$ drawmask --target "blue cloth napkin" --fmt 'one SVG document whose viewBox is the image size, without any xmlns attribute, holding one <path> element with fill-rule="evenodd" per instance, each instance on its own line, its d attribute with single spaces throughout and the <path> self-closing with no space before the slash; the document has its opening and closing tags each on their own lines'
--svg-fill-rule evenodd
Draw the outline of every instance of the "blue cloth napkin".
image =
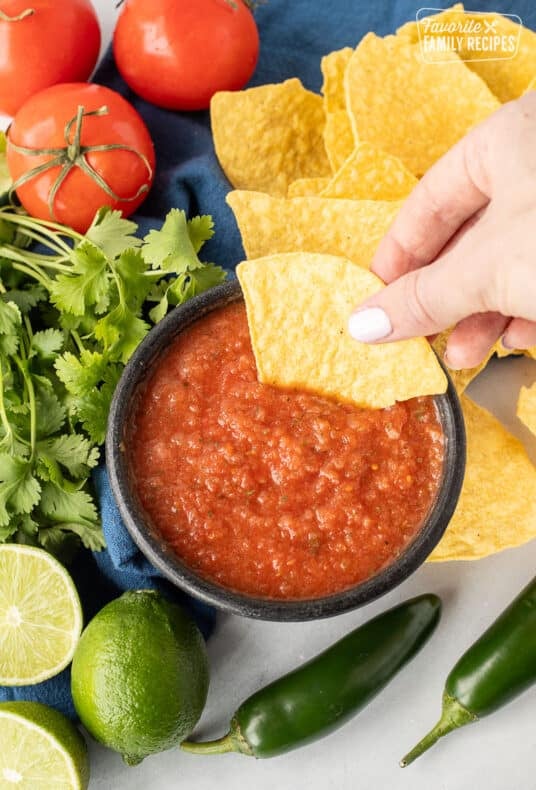
<svg viewBox="0 0 536 790">
<path fill-rule="evenodd" d="M 234 217 L 224 201 L 229 186 L 214 155 L 208 112 L 174 113 L 154 107 L 135 96 L 121 80 L 109 51 L 94 79 L 120 92 L 135 105 L 147 124 L 155 144 L 157 159 L 156 181 L 150 195 L 136 218 L 143 233 L 160 223 L 170 207 L 180 207 L 190 214 L 212 214 L 217 233 L 203 248 L 202 257 L 232 269 L 244 254 Z M 299 77 L 307 88 L 318 92 L 321 83 L 320 58 L 331 50 L 354 45 L 368 30 L 383 35 L 394 32 L 398 26 L 414 17 L 421 4 L 412 0 L 399 0 L 371 3 L 352 0 L 292 0 L 268 0 L 255 11 L 261 39 L 259 64 L 250 85 L 281 81 L 291 77 Z M 207 637 L 214 625 L 214 611 L 180 593 L 163 579 L 139 552 L 126 531 L 112 497 L 105 469 L 101 467 L 95 475 L 95 485 L 101 508 L 103 525 L 108 548 L 100 553 L 83 552 L 70 568 L 82 598 L 86 620 L 92 617 L 103 605 L 126 589 L 157 587 L 189 608 Z M 0 689 L 0 699 L 29 699 L 44 702 L 75 717 L 70 692 L 69 669 L 57 677 L 36 686 L 13 689 Z M 536 28 L 536 4 L 531 0 L 470 0 L 470 10 L 519 14 L 526 26 Z M 446 7 L 452 3 L 435 2 L 434 7 Z"/>
</svg>

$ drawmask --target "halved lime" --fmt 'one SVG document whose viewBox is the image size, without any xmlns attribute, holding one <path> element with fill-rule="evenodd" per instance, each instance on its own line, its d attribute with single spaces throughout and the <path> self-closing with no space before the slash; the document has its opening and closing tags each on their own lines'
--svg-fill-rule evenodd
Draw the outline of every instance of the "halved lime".
<svg viewBox="0 0 536 790">
<path fill-rule="evenodd" d="M 82 613 L 77 591 L 71 578 L 63 566 L 47 552 L 41 549 L 15 544 L 0 545 L 0 685 L 18 686 L 37 683 L 56 675 L 68 665 L 72 659 L 82 628 Z"/>
<path fill-rule="evenodd" d="M 57 711 L 38 702 L 18 702 L 0 703 L 0 730 L 1 736 L 0 763 L 0 787 L 7 790 L 11 787 L 15 790 L 86 790 L 89 779 L 89 766 L 86 745 L 78 730 L 67 718 Z"/>
</svg>

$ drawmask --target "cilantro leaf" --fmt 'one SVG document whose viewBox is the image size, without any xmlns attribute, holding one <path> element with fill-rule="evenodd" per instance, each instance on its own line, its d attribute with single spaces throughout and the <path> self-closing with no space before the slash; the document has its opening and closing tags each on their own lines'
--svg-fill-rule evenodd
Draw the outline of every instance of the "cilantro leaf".
<svg viewBox="0 0 536 790">
<path fill-rule="evenodd" d="M 37 431 L 37 439 L 45 438 L 59 431 L 62 427 L 65 421 L 66 415 L 66 408 L 60 401 L 58 397 L 53 391 L 39 384 L 36 395 Z"/>
<path fill-rule="evenodd" d="M 73 263 L 72 272 L 68 274 L 61 274 L 51 283 L 51 291 L 52 301 L 58 309 L 80 316 L 84 315 L 87 307 L 95 304 L 97 312 L 105 312 L 108 302 L 108 261 L 103 251 L 89 241 L 84 241 L 71 252 L 71 259 Z"/>
<path fill-rule="evenodd" d="M 107 419 L 113 394 L 121 374 L 121 365 L 110 365 L 106 372 L 104 382 L 100 388 L 95 387 L 73 402 L 73 409 L 76 416 L 94 443 L 100 445 L 104 443 L 107 427 Z"/>
<path fill-rule="evenodd" d="M 10 288 L 8 293 L 2 295 L 3 300 L 15 303 L 21 312 L 21 313 L 26 314 L 39 303 L 43 301 L 47 298 L 47 291 L 39 284 L 30 284 L 20 289 Z"/>
<path fill-rule="evenodd" d="M 130 220 L 123 218 L 121 212 L 117 210 L 113 210 L 108 207 L 103 207 L 97 213 L 92 224 L 85 235 L 94 244 L 101 249 L 106 256 L 112 260 L 128 249 L 132 249 L 141 246 L 142 240 L 134 235 L 138 227 L 136 223 Z"/>
<path fill-rule="evenodd" d="M 80 353 L 79 359 L 72 352 L 66 352 L 55 360 L 55 368 L 58 376 L 70 394 L 77 396 L 88 393 L 101 381 L 105 373 L 108 363 L 106 359 L 101 353 L 85 350 Z"/>
<path fill-rule="evenodd" d="M 101 549 L 105 545 L 95 505 L 89 493 L 83 490 L 70 490 L 66 487 L 61 487 L 53 482 L 47 482 L 43 486 L 38 510 L 49 525 L 65 531 L 73 532 L 79 536 L 86 547 L 95 550 Z"/>
<path fill-rule="evenodd" d="M 103 344 L 112 360 L 126 363 L 135 349 L 143 339 L 149 330 L 149 325 L 135 314 L 126 304 L 120 304 L 95 324 L 95 335 Z"/>
<path fill-rule="evenodd" d="M 142 248 L 142 253 L 145 260 L 151 264 L 154 269 L 160 267 L 165 272 L 173 272 L 178 274 L 199 267 L 203 265 L 198 258 L 196 249 L 190 237 L 185 211 L 173 208 L 168 214 L 160 230 L 151 230 L 144 238 L 144 244 Z M 200 235 L 197 227 L 194 236 L 195 245 L 199 243 Z"/>
<path fill-rule="evenodd" d="M 214 234 L 214 224 L 211 215 L 201 215 L 188 220 L 188 231 L 192 245 L 196 253 L 198 253 L 205 242 L 212 238 Z"/>
<path fill-rule="evenodd" d="M 2 299 L 0 302 L 0 334 L 5 335 L 17 335 L 19 328 L 22 323 L 21 311 L 13 301 L 6 301 Z"/>
<path fill-rule="evenodd" d="M 152 287 L 151 279 L 145 276 L 146 268 L 146 264 L 140 251 L 128 250 L 123 252 L 113 266 L 114 271 L 121 280 L 122 295 L 124 300 L 132 311 L 136 312 L 140 311 L 143 303 Z"/>
<path fill-rule="evenodd" d="M 14 513 L 30 513 L 39 500 L 41 488 L 39 483 L 32 473 L 32 465 L 28 459 L 6 453 L 0 453 L 0 526 L 8 526 L 10 519 L 8 508 L 9 505 Z"/>
<path fill-rule="evenodd" d="M 31 341 L 31 354 L 35 353 L 44 360 L 53 360 L 64 345 L 64 334 L 60 330 L 49 328 L 48 329 L 39 331 L 34 334 Z"/>
<path fill-rule="evenodd" d="M 47 439 L 37 445 L 39 457 L 45 457 L 56 462 L 69 472 L 72 478 L 83 478 L 88 477 L 90 470 L 98 463 L 99 451 L 87 438 L 79 434 L 73 433 L 68 435 L 61 435 L 57 437 Z"/>
</svg>

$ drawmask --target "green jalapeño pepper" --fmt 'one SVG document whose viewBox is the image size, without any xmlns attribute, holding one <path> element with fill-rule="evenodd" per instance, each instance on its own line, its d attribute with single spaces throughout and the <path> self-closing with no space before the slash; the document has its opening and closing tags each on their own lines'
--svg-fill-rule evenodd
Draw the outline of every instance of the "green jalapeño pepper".
<svg viewBox="0 0 536 790">
<path fill-rule="evenodd" d="M 184 742 L 180 745 L 184 750 L 201 754 L 235 752 L 259 758 L 275 756 L 317 739 L 340 726 L 361 709 L 383 688 L 402 666 L 414 656 L 432 633 L 439 619 L 441 603 L 437 596 L 430 594 L 414 598 L 382 614 L 355 630 L 304 665 L 277 680 L 255 693 L 240 705 L 232 719 L 229 732 L 218 740 L 207 742 Z"/>
<path fill-rule="evenodd" d="M 412 762 L 435 743 L 439 738 L 455 729 L 476 721 L 504 705 L 536 682 L 536 577 L 460 659 L 449 674 L 444 689 L 442 714 L 438 723 L 401 761 L 402 768 Z"/>
</svg>

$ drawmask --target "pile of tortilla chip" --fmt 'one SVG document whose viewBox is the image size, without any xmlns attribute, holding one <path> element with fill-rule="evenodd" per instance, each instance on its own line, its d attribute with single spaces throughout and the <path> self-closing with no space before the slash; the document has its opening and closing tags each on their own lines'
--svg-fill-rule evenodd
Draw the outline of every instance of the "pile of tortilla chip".
<svg viewBox="0 0 536 790">
<path fill-rule="evenodd" d="M 402 348 L 361 346 L 345 337 L 345 316 L 354 305 L 382 285 L 368 270 L 377 245 L 390 226 L 401 205 L 428 168 L 471 129 L 505 103 L 536 87 L 536 33 L 501 15 L 465 12 L 460 3 L 434 16 L 409 22 L 384 39 L 370 32 L 355 46 L 328 53 L 319 64 L 323 77 L 321 96 L 306 90 L 298 79 L 241 91 L 217 93 L 210 106 L 216 156 L 234 189 L 227 197 L 240 230 L 247 261 L 237 269 L 246 298 L 251 333 L 260 379 L 285 386 L 308 384 L 313 390 L 375 408 L 416 395 L 444 391 L 444 377 L 426 342 L 419 339 Z M 523 445 L 501 423 L 462 393 L 489 361 L 475 368 L 451 373 L 465 416 L 468 445 L 466 477 L 457 509 L 444 537 L 431 556 L 432 560 L 476 559 L 536 537 L 536 471 Z M 469 26 L 480 25 L 514 47 L 511 56 L 491 59 L 486 51 L 475 51 L 467 40 L 457 49 L 423 50 L 424 35 L 461 22 Z M 536 436 L 536 384 L 520 391 L 518 417 Z M 301 317 L 282 334 L 280 317 L 285 310 Z M 369 380 L 356 380 L 355 370 L 366 371 L 373 366 L 382 371 Z M 443 356 L 449 331 L 438 336 L 433 343 L 437 355 Z M 499 344 L 492 352 L 502 357 L 508 353 Z M 523 352 L 536 360 L 536 347 Z M 313 343 L 304 348 L 304 335 Z"/>
</svg>

